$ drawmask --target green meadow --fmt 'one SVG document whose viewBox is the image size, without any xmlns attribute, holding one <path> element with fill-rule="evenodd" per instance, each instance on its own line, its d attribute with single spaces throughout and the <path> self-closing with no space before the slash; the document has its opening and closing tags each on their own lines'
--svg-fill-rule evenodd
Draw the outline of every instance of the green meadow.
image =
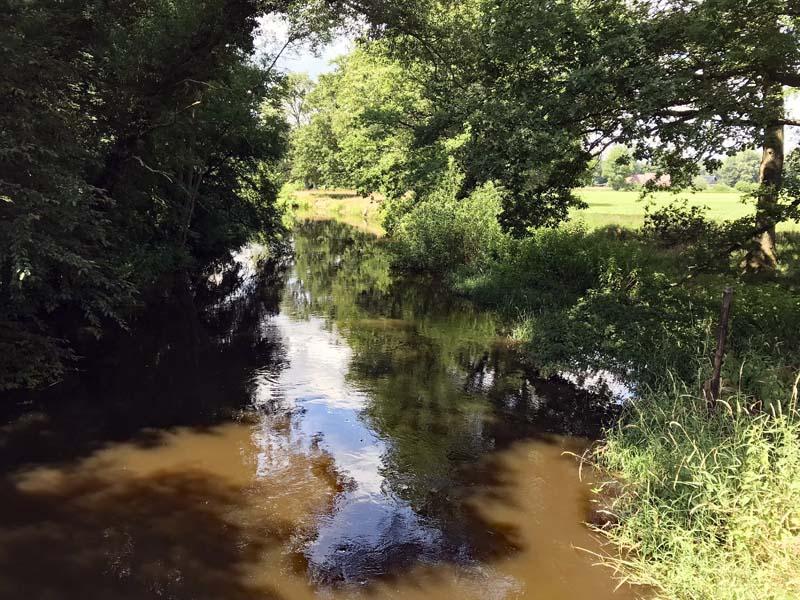
<svg viewBox="0 0 800 600">
<path fill-rule="evenodd" d="M 717 221 L 732 220 L 754 214 L 755 210 L 753 203 L 738 192 L 719 192 L 713 191 L 691 192 L 657 192 L 645 198 L 637 191 L 618 191 L 608 188 L 593 187 L 580 189 L 577 195 L 589 205 L 588 209 L 572 211 L 572 218 L 584 222 L 590 228 L 613 226 L 637 228 L 643 224 L 647 205 L 662 207 L 674 202 L 686 199 L 691 205 L 708 207 L 710 217 Z M 784 223 L 779 226 L 779 231 L 799 231 L 800 227 L 797 223 Z"/>
</svg>

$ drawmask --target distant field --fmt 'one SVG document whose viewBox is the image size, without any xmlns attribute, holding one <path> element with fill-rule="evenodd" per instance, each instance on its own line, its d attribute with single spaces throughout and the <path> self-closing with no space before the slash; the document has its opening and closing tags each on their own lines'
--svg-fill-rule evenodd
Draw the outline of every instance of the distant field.
<svg viewBox="0 0 800 600">
<path fill-rule="evenodd" d="M 352 190 L 300 190 L 292 193 L 297 207 L 293 212 L 298 219 L 307 220 L 334 219 L 377 235 L 384 235 L 381 225 L 380 208 L 381 197 L 375 196 L 366 198 L 359 196 Z"/>
<path fill-rule="evenodd" d="M 714 192 L 682 193 L 658 192 L 649 201 L 642 201 L 638 191 L 617 191 L 606 188 L 585 188 L 578 191 L 578 195 L 589 204 L 589 209 L 572 212 L 572 218 L 585 222 L 589 227 L 602 227 L 610 225 L 617 225 L 623 227 L 637 228 L 643 224 L 646 203 L 653 200 L 657 206 L 663 206 L 686 197 L 691 205 L 708 206 L 710 218 L 719 221 L 743 217 L 754 213 L 753 204 L 747 204 L 742 201 L 742 194 L 735 192 L 722 193 Z M 800 231 L 800 226 L 796 223 L 785 223 L 778 228 L 783 231 Z"/>
<path fill-rule="evenodd" d="M 311 190 L 293 192 L 298 207 L 295 213 L 300 219 L 336 219 L 379 235 L 383 233 L 380 223 L 380 197 L 365 198 L 358 196 L 353 190 Z M 617 191 L 605 188 L 583 188 L 576 193 L 590 205 L 588 209 L 572 212 L 573 220 L 585 222 L 588 227 L 595 228 L 613 225 L 629 228 L 639 228 L 643 223 L 647 201 L 641 201 L 638 191 Z M 652 198 L 658 207 L 686 197 L 692 205 L 707 206 L 712 219 L 719 221 L 738 218 L 752 214 L 754 206 L 742 202 L 742 195 L 737 192 L 720 193 L 716 192 L 680 193 L 658 192 Z M 800 225 L 796 223 L 786 223 L 779 226 L 779 231 L 800 231 Z"/>
</svg>

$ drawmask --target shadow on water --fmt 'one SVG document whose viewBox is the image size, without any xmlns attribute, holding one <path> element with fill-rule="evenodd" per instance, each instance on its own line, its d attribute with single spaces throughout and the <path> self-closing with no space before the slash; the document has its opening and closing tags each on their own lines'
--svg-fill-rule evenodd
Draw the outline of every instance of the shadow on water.
<svg viewBox="0 0 800 600">
<path fill-rule="evenodd" d="M 214 294 L 207 290 L 204 308 L 187 312 L 185 303 L 170 300 L 142 317 L 131 332 L 91 350 L 83 373 L 39 394 L 7 394 L 0 406 L 4 425 L 0 426 L 0 597 L 33 598 L 280 598 L 276 593 L 248 587 L 241 578 L 242 565 L 258 562 L 269 547 L 282 547 L 293 532 L 276 514 L 253 537 L 232 515 L 249 501 L 241 486 L 204 470 L 184 471 L 157 468 L 133 477 L 107 472 L 126 465 L 97 465 L 92 459 L 111 448 L 128 445 L 129 451 L 159 452 L 172 432 L 183 430 L 197 436 L 216 437 L 220 425 L 245 421 L 252 391 L 249 376 L 254 368 L 282 369 L 283 348 L 264 323 L 279 310 L 275 268 L 265 267 L 247 275 L 235 269 L 220 278 Z"/>
<path fill-rule="evenodd" d="M 198 304 L 189 311 L 184 303 L 171 297 L 139 318 L 130 332 L 122 333 L 98 346 L 89 347 L 80 372 L 69 377 L 59 385 L 35 394 L 7 393 L 0 401 L 0 417 L 7 426 L 0 426 L 0 471 L 17 470 L 26 463 L 68 462 L 86 456 L 110 443 L 133 441 L 144 446 L 158 444 L 160 432 L 179 427 L 208 428 L 240 417 L 251 405 L 252 383 L 249 377 L 255 368 L 282 369 L 284 348 L 269 327 L 268 318 L 278 313 L 283 283 L 280 265 L 268 261 L 247 274 L 236 264 L 218 278 L 219 285 L 196 290 Z"/>
<path fill-rule="evenodd" d="M 107 480 L 80 476 L 55 492 L 20 491 L 6 482 L 2 491 L 4 516 L 0 517 L 0 564 L 0 587 L 4 598 L 101 598 L 136 599 L 152 597 L 221 598 L 235 600 L 255 598 L 280 598 L 269 590 L 249 588 L 243 580 L 241 565 L 258 562 L 268 545 L 280 546 L 288 540 L 278 523 L 272 532 L 240 545 L 246 533 L 221 517 L 241 502 L 241 490 L 216 482 L 204 475 L 170 473 L 134 481 L 110 488 Z"/>
<path fill-rule="evenodd" d="M 578 451 L 617 415 L 618 405 L 609 392 L 583 389 L 565 378 L 541 378 L 502 337 L 495 318 L 446 293 L 437 283 L 393 277 L 384 243 L 341 224 L 317 221 L 298 228 L 292 269 L 259 263 L 251 248 L 239 257 L 239 271 L 215 278 L 215 293 L 201 289 L 195 296 L 204 308 L 193 314 L 182 302 L 148 314 L 132 333 L 90 359 L 84 373 L 44 393 L 6 397 L 0 436 L 0 596 L 39 598 L 314 598 L 322 588 L 333 598 L 567 597 L 612 598 L 613 581 L 572 547 L 577 543 L 599 548 L 581 524 L 587 515 L 587 489 L 576 481 L 574 462 L 562 453 Z"/>
</svg>

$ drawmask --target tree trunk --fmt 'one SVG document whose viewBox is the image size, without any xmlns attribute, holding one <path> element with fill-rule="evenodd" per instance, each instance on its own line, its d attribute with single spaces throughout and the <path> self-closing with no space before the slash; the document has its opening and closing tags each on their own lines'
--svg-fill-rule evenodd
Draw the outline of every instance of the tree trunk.
<svg viewBox="0 0 800 600">
<path fill-rule="evenodd" d="M 758 197 L 756 217 L 756 229 L 767 229 L 756 236 L 748 253 L 743 266 L 750 272 L 772 271 L 777 268 L 778 261 L 776 247 L 776 232 L 775 225 L 778 218 L 778 205 L 779 195 L 783 180 L 784 160 L 784 126 L 780 124 L 771 124 L 766 127 L 762 159 L 760 169 L 760 187 L 758 193 Z M 782 90 L 778 88 L 777 93 L 782 95 Z M 780 101 L 782 113 L 782 97 Z"/>
</svg>

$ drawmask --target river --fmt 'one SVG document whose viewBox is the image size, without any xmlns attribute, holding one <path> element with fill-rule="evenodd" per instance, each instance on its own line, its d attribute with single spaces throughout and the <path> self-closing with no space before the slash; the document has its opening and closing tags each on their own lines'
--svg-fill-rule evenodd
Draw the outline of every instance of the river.
<svg viewBox="0 0 800 600">
<path fill-rule="evenodd" d="M 0 438 L 0 594 L 1 598 L 285 600 L 367 598 L 600 600 L 633 598 L 632 590 L 617 585 L 609 569 L 595 565 L 604 548 L 584 523 L 591 516 L 591 472 L 579 473 L 575 457 L 614 415 L 617 403 L 608 387 L 587 385 L 574 376 L 540 378 L 528 368 L 494 316 L 444 292 L 436 283 L 393 276 L 384 242 L 337 222 L 316 222 L 296 228 L 293 263 L 278 274 L 258 264 L 258 251 L 243 252 L 230 291 L 193 322 L 178 308 L 147 321 L 121 347 L 92 358 L 82 375 L 36 396 L 15 396 L 5 404 Z"/>
</svg>

